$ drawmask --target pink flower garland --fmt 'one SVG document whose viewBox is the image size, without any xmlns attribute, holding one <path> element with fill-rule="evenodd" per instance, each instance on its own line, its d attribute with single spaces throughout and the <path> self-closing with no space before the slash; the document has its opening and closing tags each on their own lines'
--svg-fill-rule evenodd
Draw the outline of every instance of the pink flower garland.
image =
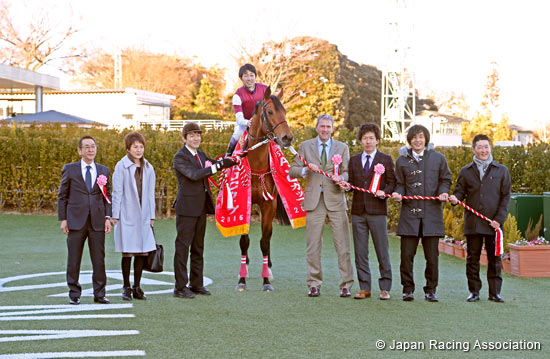
<svg viewBox="0 0 550 359">
<path fill-rule="evenodd" d="M 339 166 L 342 162 L 342 158 L 340 154 L 336 154 L 332 157 L 333 169 L 333 174 L 338 175 L 339 175 Z"/>
<path fill-rule="evenodd" d="M 111 202 L 108 197 L 106 192 L 106 188 L 105 186 L 107 183 L 107 179 L 105 175 L 100 175 L 97 177 L 97 181 L 96 181 L 101 191 L 101 192 L 108 203 L 111 204 Z"/>
</svg>

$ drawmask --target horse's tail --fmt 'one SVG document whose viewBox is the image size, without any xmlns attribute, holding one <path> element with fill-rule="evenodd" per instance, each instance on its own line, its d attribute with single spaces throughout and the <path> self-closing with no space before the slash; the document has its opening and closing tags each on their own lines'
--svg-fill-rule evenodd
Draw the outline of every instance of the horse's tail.
<svg viewBox="0 0 550 359">
<path fill-rule="evenodd" d="M 279 224 L 287 226 L 291 225 L 290 219 L 289 218 L 284 207 L 284 205 L 281 198 L 279 194 L 277 194 L 277 202 L 276 217 L 279 223 Z"/>
</svg>

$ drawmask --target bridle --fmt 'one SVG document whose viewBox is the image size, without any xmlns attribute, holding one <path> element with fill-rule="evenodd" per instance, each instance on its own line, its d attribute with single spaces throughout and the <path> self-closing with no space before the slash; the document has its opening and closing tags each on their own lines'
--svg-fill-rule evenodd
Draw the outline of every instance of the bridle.
<svg viewBox="0 0 550 359">
<path fill-rule="evenodd" d="M 266 109 L 266 105 L 273 100 L 264 101 L 266 100 L 262 98 L 261 102 L 256 103 L 256 107 L 261 104 L 262 106 L 262 110 L 260 116 L 260 122 L 261 120 L 260 130 L 265 123 L 266 135 L 259 137 L 255 137 L 248 132 L 248 136 L 252 139 L 260 141 L 267 139 L 273 141 L 277 140 L 277 136 L 275 135 L 274 131 L 277 127 L 283 123 L 286 123 L 286 118 L 285 118 L 272 126 L 269 121 L 267 116 Z"/>
</svg>

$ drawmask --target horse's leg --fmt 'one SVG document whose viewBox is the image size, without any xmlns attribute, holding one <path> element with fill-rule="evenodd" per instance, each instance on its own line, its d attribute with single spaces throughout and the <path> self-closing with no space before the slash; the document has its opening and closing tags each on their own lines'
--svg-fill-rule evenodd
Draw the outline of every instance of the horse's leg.
<svg viewBox="0 0 550 359">
<path fill-rule="evenodd" d="M 244 291 L 247 289 L 246 282 L 246 277 L 248 277 L 248 267 L 249 259 L 247 255 L 248 247 L 249 249 L 250 240 L 248 235 L 242 235 L 240 239 L 241 257 L 241 264 L 239 274 L 239 281 L 236 290 L 240 291 Z"/>
<path fill-rule="evenodd" d="M 272 234 L 272 222 L 276 212 L 277 203 L 274 199 L 270 201 L 265 201 L 260 205 L 262 216 L 261 215 L 262 237 L 260 241 L 260 245 L 263 256 L 263 265 L 262 272 L 263 282 L 262 291 L 273 291 L 274 289 L 270 282 L 270 276 L 272 280 L 271 268 L 272 264 L 270 254 L 270 241 Z"/>
</svg>

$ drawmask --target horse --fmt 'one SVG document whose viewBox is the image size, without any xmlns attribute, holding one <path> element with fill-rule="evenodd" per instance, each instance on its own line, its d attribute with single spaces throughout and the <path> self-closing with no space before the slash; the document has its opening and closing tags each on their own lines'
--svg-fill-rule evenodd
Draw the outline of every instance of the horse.
<svg viewBox="0 0 550 359">
<path fill-rule="evenodd" d="M 251 203 L 259 205 L 261 216 L 261 224 L 262 234 L 260 245 L 264 260 L 262 273 L 263 281 L 262 291 L 273 291 L 274 289 L 270 282 L 272 262 L 270 252 L 270 241 L 272 234 L 272 223 L 275 216 L 284 224 L 290 224 L 271 173 L 269 158 L 269 146 L 265 144 L 247 153 L 249 163 L 251 170 Z M 286 111 L 280 100 L 283 94 L 283 89 L 275 96 L 271 94 L 271 90 L 268 86 L 262 100 L 257 103 L 248 131 L 248 149 L 267 139 L 274 141 L 283 148 L 287 148 L 292 144 L 293 136 L 286 120 Z M 249 234 L 240 236 L 241 262 L 241 269 L 236 290 L 243 291 L 247 290 L 246 277 L 248 273 L 247 267 L 249 263 L 248 251 L 250 243 Z M 264 190 L 270 193 L 273 199 L 267 199 L 263 196 Z M 246 256 L 246 264 L 243 262 Z"/>
</svg>

